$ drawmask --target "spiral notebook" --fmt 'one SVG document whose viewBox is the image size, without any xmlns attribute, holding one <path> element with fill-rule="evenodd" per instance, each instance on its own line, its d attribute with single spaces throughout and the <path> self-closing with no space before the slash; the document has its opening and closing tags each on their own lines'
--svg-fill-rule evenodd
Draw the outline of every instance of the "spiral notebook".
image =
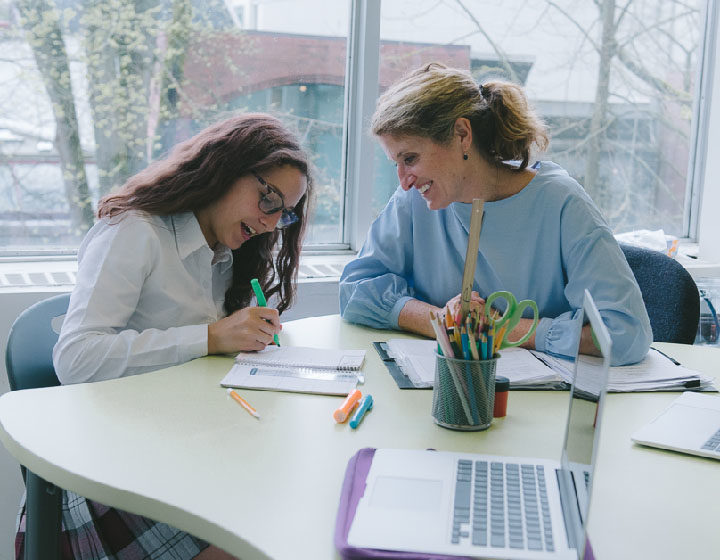
<svg viewBox="0 0 720 560">
<path fill-rule="evenodd" d="M 264 350 L 255 352 L 240 352 L 235 358 L 236 363 L 244 365 L 263 366 L 294 367 L 320 369 L 326 369 L 342 371 L 353 371 L 361 369 L 365 356 L 365 350 L 351 350 L 284 346 L 280 347 L 269 344 Z"/>
<path fill-rule="evenodd" d="M 337 395 L 349 394 L 363 378 L 360 372 L 365 356 L 365 350 L 346 350 L 282 346 L 269 346 L 261 352 L 240 352 L 235 359 L 236 363 L 221 382 L 222 387 L 227 387 Z"/>
</svg>

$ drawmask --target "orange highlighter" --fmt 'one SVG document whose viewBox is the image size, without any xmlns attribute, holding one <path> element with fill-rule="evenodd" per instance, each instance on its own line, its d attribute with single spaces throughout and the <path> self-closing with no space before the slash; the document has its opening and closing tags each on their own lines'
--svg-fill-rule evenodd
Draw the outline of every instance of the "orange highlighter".
<svg viewBox="0 0 720 560">
<path fill-rule="evenodd" d="M 362 396 L 361 390 L 355 389 L 350 393 L 340 407 L 334 411 L 333 416 L 334 420 L 338 423 L 342 423 L 346 421 L 352 411 Z"/>
</svg>

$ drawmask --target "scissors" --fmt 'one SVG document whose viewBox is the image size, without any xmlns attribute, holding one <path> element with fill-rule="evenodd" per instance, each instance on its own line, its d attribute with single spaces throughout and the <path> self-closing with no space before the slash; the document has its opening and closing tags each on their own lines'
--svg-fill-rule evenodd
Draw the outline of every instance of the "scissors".
<svg viewBox="0 0 720 560">
<path fill-rule="evenodd" d="M 485 315 L 489 323 L 493 325 L 495 329 L 495 336 L 499 336 L 501 340 L 495 342 L 495 350 L 517 346 L 527 341 L 535 330 L 539 319 L 539 313 L 535 301 L 529 299 L 518 302 L 513 294 L 507 291 L 498 291 L 493 293 L 486 299 L 485 306 Z M 529 307 L 533 310 L 533 322 L 527 333 L 521 339 L 514 341 L 507 340 L 507 335 L 512 332 L 519 322 L 522 317 L 524 310 Z M 507 304 L 505 312 L 501 318 L 493 319 L 490 314 L 493 302 L 499 299 L 504 299 Z"/>
</svg>

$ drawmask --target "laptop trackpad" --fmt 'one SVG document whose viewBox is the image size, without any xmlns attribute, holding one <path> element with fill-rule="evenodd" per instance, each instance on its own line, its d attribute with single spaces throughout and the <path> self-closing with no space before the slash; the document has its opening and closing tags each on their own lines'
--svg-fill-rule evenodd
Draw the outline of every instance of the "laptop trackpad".
<svg viewBox="0 0 720 560">
<path fill-rule="evenodd" d="M 442 501 L 442 493 L 443 485 L 441 480 L 418 479 L 386 476 L 381 476 L 376 479 L 371 495 L 370 506 L 388 509 L 396 509 L 422 511 L 439 511 Z"/>
<path fill-rule="evenodd" d="M 368 486 L 366 493 L 367 500 L 361 500 L 349 532 L 348 541 L 351 546 L 397 550 L 426 551 L 445 544 L 449 538 L 448 534 L 449 506 L 447 497 L 450 493 L 446 482 L 436 478 L 419 478 L 385 475 L 379 475 Z"/>
<path fill-rule="evenodd" d="M 378 449 L 375 454 L 366 482 L 366 487 L 363 498 L 359 502 L 348 536 L 348 543 L 353 546 L 397 550 L 427 551 L 435 549 L 440 545 L 445 546 L 449 540 L 456 458 L 452 455 L 431 451 Z"/>
</svg>

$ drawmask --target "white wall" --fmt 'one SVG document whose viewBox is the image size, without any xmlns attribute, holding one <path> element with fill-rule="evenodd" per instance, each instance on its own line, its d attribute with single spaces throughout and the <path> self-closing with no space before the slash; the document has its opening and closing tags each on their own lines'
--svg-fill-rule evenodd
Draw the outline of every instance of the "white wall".
<svg viewBox="0 0 720 560">
<path fill-rule="evenodd" d="M 0 444 L 0 560 L 14 560 L 14 539 L 16 518 L 21 497 L 24 487 L 18 463 Z M 313 315 L 318 316 L 338 313 L 338 286 L 337 279 L 326 279 L 322 280 L 303 281 L 299 284 L 297 303 L 283 315 L 283 321 L 293 320 Z M 9 329 L 17 316 L 25 309 L 36 302 L 61 292 L 59 290 L 47 290 L 45 291 L 5 292 L 0 291 L 0 356 L 4 357 Z M 4 358 L 0 365 L 0 396 L 9 390 Z"/>
</svg>

